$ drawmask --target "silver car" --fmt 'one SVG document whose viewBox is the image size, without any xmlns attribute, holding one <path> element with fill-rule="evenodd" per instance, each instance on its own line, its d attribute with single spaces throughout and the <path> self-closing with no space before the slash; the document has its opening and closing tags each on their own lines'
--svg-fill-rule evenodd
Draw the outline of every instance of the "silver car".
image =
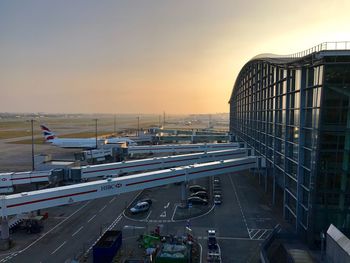
<svg viewBox="0 0 350 263">
<path fill-rule="evenodd" d="M 133 214 L 136 214 L 142 212 L 148 211 L 150 207 L 150 204 L 147 202 L 138 202 L 134 207 L 130 208 L 130 212 Z"/>
</svg>

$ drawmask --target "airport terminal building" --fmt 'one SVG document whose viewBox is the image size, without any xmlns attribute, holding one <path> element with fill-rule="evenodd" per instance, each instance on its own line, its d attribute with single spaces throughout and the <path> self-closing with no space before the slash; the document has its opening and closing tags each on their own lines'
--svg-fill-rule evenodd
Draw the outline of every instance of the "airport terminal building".
<svg viewBox="0 0 350 263">
<path fill-rule="evenodd" d="M 261 184 L 272 197 L 272 203 L 282 208 L 284 219 L 294 227 L 296 232 L 312 245 L 320 241 L 320 231 L 326 231 L 331 223 L 346 233 L 350 233 L 350 42 L 328 42 L 302 52 L 287 56 L 279 56 L 268 54 L 256 56 L 244 65 L 235 82 L 230 100 L 230 131 L 239 141 L 243 141 L 255 150 L 255 154 L 265 158 L 267 167 L 265 176 L 262 176 Z"/>
</svg>

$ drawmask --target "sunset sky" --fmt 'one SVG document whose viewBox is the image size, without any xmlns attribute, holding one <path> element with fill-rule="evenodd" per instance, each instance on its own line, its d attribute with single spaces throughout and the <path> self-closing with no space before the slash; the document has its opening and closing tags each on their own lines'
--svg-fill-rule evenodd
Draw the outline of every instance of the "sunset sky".
<svg viewBox="0 0 350 263">
<path fill-rule="evenodd" d="M 2 0 L 0 6 L 0 112 L 97 113 L 203 113 L 229 112 L 228 102 L 234 81 L 239 71 L 248 60 L 259 53 L 288 54 L 304 50 L 322 42 L 350 40 L 350 0 L 336 1 L 310 0 L 306 1 L 244 0 L 198 0 L 148 1 L 144 0 L 106 1 L 69 0 L 52 1 L 48 0 L 32 1 Z"/>
</svg>

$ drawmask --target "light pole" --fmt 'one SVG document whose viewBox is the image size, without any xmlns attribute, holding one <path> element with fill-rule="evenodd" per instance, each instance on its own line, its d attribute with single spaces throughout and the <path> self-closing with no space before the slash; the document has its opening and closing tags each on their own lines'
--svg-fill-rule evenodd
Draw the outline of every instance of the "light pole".
<svg viewBox="0 0 350 263">
<path fill-rule="evenodd" d="M 116 113 L 114 116 L 114 136 L 116 136 Z"/>
<path fill-rule="evenodd" d="M 34 119 L 31 119 L 31 140 L 32 148 L 31 146 L 32 150 L 31 148 L 32 152 L 32 168 L 33 172 L 35 170 L 34 159 L 34 129 L 33 127 Z"/>
<path fill-rule="evenodd" d="M 138 123 L 137 121 L 137 135 L 139 138 L 139 134 L 140 122 L 140 118 L 138 115 L 137 119 Z"/>
<path fill-rule="evenodd" d="M 34 127 L 34 121 L 36 120 L 32 119 L 30 120 L 28 120 L 26 121 L 31 123 L 31 153 L 32 167 L 32 171 L 36 170 L 35 169 L 34 158 L 34 130 L 33 125 Z"/>
<path fill-rule="evenodd" d="M 94 119 L 95 123 L 95 147 L 97 150 L 98 146 L 98 141 L 97 134 L 98 136 L 97 131 L 97 125 L 98 119 L 96 119 L 98 118 Z"/>
</svg>

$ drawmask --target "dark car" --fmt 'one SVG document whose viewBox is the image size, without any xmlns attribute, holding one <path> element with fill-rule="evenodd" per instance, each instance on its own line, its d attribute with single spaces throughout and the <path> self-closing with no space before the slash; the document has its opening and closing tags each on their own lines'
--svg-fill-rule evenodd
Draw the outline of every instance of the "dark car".
<svg viewBox="0 0 350 263">
<path fill-rule="evenodd" d="M 190 197 L 187 199 L 188 203 L 202 205 L 207 205 L 208 203 L 207 199 L 203 199 L 199 197 Z"/>
<path fill-rule="evenodd" d="M 214 189 L 213 191 L 213 195 L 222 195 L 222 193 L 221 189 Z"/>
<path fill-rule="evenodd" d="M 206 188 L 199 185 L 193 185 L 189 187 L 189 191 L 193 193 L 200 191 L 207 191 L 207 190 Z"/>
<path fill-rule="evenodd" d="M 203 191 L 199 191 L 194 193 L 193 194 L 192 192 L 191 197 L 195 197 L 195 196 L 199 197 L 203 199 L 208 199 L 208 195 L 207 192 Z"/>
</svg>

